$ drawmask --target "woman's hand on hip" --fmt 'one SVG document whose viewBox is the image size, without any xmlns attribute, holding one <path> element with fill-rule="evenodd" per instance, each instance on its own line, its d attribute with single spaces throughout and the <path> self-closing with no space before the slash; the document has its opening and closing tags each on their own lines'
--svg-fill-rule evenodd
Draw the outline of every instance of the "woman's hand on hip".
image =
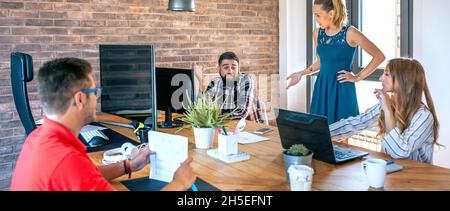
<svg viewBox="0 0 450 211">
<path fill-rule="evenodd" d="M 352 73 L 348 71 L 344 70 L 341 71 L 337 73 L 340 75 L 338 75 L 337 80 L 341 83 L 349 82 L 353 82 L 354 83 L 359 82 L 359 78 Z"/>
</svg>

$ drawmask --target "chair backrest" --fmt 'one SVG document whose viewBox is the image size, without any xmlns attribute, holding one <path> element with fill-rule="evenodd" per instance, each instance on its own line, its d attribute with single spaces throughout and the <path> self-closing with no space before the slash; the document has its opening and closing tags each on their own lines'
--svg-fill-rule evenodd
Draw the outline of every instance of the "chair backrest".
<svg viewBox="0 0 450 211">
<path fill-rule="evenodd" d="M 15 105 L 21 121 L 25 129 L 27 136 L 37 127 L 34 121 L 30 107 L 26 83 L 33 80 L 33 63 L 32 58 L 30 55 L 18 52 L 12 52 L 11 55 L 11 65 L 10 63 L 11 70 L 11 81 L 13 94 Z"/>
</svg>

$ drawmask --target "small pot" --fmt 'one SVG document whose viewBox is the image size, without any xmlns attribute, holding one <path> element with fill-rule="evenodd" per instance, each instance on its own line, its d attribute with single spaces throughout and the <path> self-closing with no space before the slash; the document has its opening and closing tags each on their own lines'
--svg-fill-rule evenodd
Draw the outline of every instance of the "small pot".
<svg viewBox="0 0 450 211">
<path fill-rule="evenodd" d="M 288 170 L 291 165 L 305 165 L 311 167 L 312 167 L 313 152 L 311 151 L 310 150 L 310 154 L 306 156 L 296 156 L 288 155 L 286 150 L 283 153 L 283 157 L 285 162 L 285 166 L 286 178 L 289 184 L 289 177 Z"/>
<path fill-rule="evenodd" d="M 194 136 L 196 148 L 201 149 L 211 149 L 214 141 L 215 130 L 212 128 L 193 128 L 194 132 Z"/>
</svg>

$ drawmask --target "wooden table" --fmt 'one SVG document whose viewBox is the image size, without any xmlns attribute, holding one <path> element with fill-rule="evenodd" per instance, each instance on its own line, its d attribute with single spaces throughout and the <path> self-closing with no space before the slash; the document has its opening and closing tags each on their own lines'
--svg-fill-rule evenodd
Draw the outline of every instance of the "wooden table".
<svg viewBox="0 0 450 211">
<path fill-rule="evenodd" d="M 277 127 L 272 127 L 274 131 L 265 135 L 272 140 L 248 145 L 239 145 L 239 150 L 251 154 L 251 160 L 230 164 L 225 163 L 208 156 L 205 150 L 195 149 L 193 134 L 191 129 L 182 130 L 178 135 L 189 137 L 189 154 L 194 160 L 191 165 L 197 176 L 218 188 L 225 191 L 243 190 L 248 191 L 286 191 L 290 189 L 286 181 L 285 169 L 280 140 Z M 404 170 L 387 175 L 384 190 L 390 191 L 423 190 L 450 190 L 450 170 L 443 168 L 408 160 L 395 160 L 397 164 L 404 166 Z M 313 190 L 326 191 L 362 191 L 373 190 L 368 187 L 366 178 L 361 167 L 362 160 L 353 161 L 342 165 L 333 165 L 313 159 L 313 167 L 315 171 L 313 179 Z M 132 139 L 138 140 L 130 129 L 104 125 Z M 127 123 L 126 119 L 106 114 L 101 114 L 98 119 Z M 124 176 L 110 182 L 117 190 L 128 190 L 119 182 L 128 179 Z M 149 165 L 142 170 L 133 174 L 132 178 L 148 177 L 149 173 Z M 89 153 L 95 164 L 100 166 L 103 152 Z M 246 131 L 253 131 L 262 127 L 268 127 L 247 121 Z M 370 157 L 392 159 L 384 154 L 370 151 Z M 158 131 L 174 134 L 177 129 L 161 129 Z M 217 136 L 213 146 L 217 148 Z M 357 149 L 362 148 L 351 147 Z"/>
</svg>

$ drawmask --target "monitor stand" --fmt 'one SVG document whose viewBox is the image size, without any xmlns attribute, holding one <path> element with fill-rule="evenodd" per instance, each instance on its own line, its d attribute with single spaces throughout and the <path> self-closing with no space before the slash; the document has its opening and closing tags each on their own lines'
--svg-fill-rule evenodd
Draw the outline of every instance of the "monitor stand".
<svg viewBox="0 0 450 211">
<path fill-rule="evenodd" d="M 163 122 L 158 122 L 158 128 L 175 128 L 182 127 L 183 125 L 182 123 L 178 123 L 173 121 L 172 118 L 172 110 L 170 106 L 167 106 L 165 112 L 165 121 Z"/>
</svg>

